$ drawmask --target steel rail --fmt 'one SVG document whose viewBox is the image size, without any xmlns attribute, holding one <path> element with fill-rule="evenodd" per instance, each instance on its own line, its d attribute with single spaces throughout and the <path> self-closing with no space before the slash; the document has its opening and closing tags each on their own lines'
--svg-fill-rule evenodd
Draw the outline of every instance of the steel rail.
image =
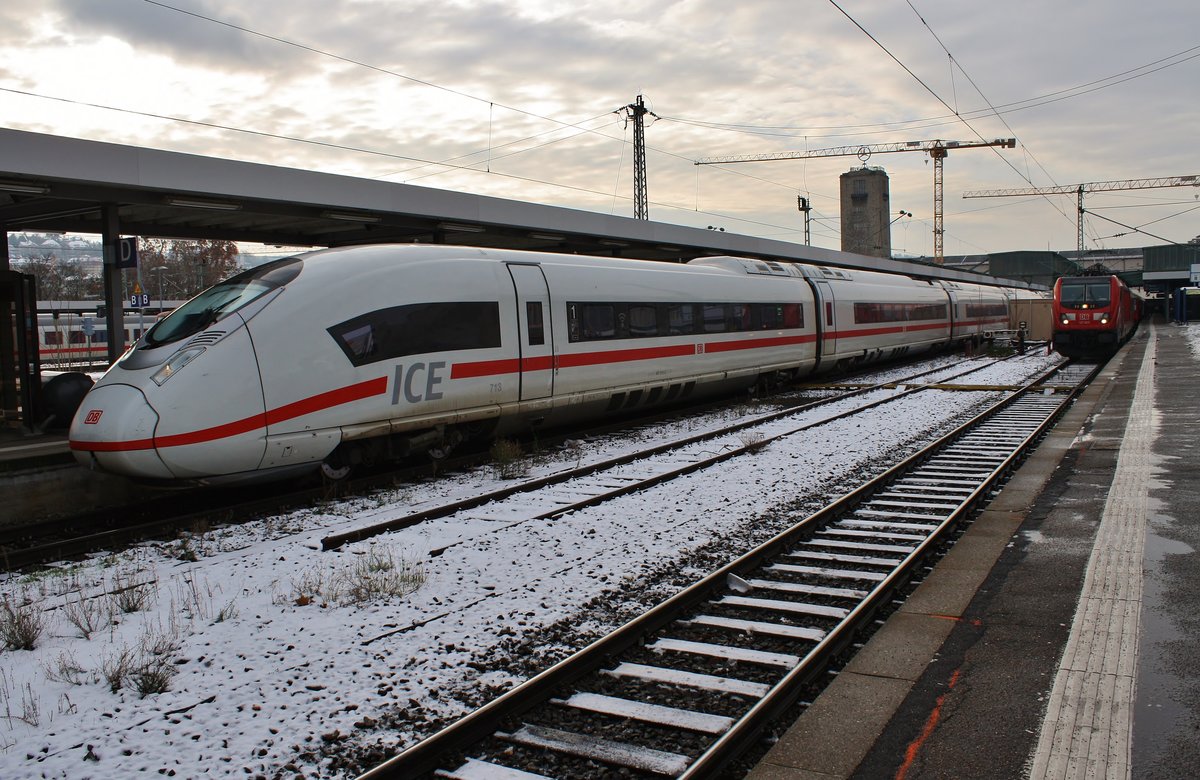
<svg viewBox="0 0 1200 780">
<path fill-rule="evenodd" d="M 283 483 L 268 488 L 268 496 L 258 494 L 246 501 L 244 488 L 222 493 L 192 489 L 160 491 L 137 507 L 107 508 L 54 519 L 0 527 L 0 571 L 15 571 L 50 562 L 75 558 L 99 550 L 149 539 L 163 538 L 193 528 L 231 521 L 236 516 L 257 516 L 328 497 L 328 485 L 293 489 Z M 330 536 L 323 540 L 326 549 L 466 509 L 516 493 L 545 486 L 531 482 L 523 482 L 509 488 L 349 532 Z M 386 476 L 370 475 L 339 484 L 340 489 L 351 490 L 390 483 L 397 472 L 391 471 Z M 479 455 L 465 455 L 454 458 L 451 463 L 460 466 L 480 463 Z M 804 405 L 756 418 L 760 422 L 808 408 Z M 189 505 L 202 504 L 205 508 L 181 514 L 176 511 L 182 497 Z M 906 382 L 947 369 L 943 366 L 919 372 L 899 381 Z M 546 479 L 545 485 L 570 477 L 561 472 Z M 401 474 L 416 474 L 424 469 L 410 466 L 399 470 Z M 592 470 L 598 470 L 620 464 L 620 462 L 592 464 Z M 594 427 L 598 432 L 611 429 L 611 422 Z M 887 383 L 858 389 L 863 393 Z M 829 403 L 850 394 L 819 401 Z M 634 452 L 626 458 L 633 461 L 640 455 Z M 717 430 L 709 436 L 722 435 Z"/>
<path fill-rule="evenodd" d="M 390 531 L 403 529 L 431 519 L 441 518 L 511 497 L 632 463 L 708 440 L 714 439 L 860 395 L 913 381 L 947 368 L 943 366 L 899 379 L 853 389 L 828 398 L 762 415 L 637 451 L 568 469 L 485 492 L 478 495 L 324 537 L 321 544 L 324 550 L 338 549 L 346 544 L 363 540 Z M 764 446 L 766 439 L 728 451 L 707 461 L 700 461 L 677 470 L 624 486 L 620 489 L 557 508 L 554 512 L 529 518 L 542 519 L 591 506 L 624 494 L 628 494 Z M 827 419 L 818 424 L 850 415 L 877 405 L 895 400 L 909 394 L 933 388 L 925 385 L 914 385 L 903 392 Z M 1000 359 L 950 375 L 949 379 L 967 375 L 996 364 Z M 771 438 L 794 434 L 798 429 Z"/>
<path fill-rule="evenodd" d="M 729 563 L 617 629 L 476 710 L 362 775 L 361 780 L 421 777 L 447 765 L 447 756 L 457 756 L 496 733 L 504 722 L 522 715 L 551 698 L 557 691 L 608 664 L 623 653 L 642 645 L 645 639 L 727 589 L 731 575 L 739 577 L 815 534 L 816 530 L 859 505 L 881 489 L 1043 385 L 1044 381 L 1064 367 L 1060 366 L 1034 380 L 877 477 Z M 790 671 L 677 777 L 706 778 L 744 751 L 774 718 L 795 703 L 805 685 L 824 670 L 829 660 L 849 646 L 863 626 L 904 585 L 913 570 L 942 542 L 946 532 L 962 521 L 1045 432 L 1098 370 L 1098 366 L 1085 380 L 1067 394 L 1056 407 L 951 514 L 886 577 Z"/>
</svg>

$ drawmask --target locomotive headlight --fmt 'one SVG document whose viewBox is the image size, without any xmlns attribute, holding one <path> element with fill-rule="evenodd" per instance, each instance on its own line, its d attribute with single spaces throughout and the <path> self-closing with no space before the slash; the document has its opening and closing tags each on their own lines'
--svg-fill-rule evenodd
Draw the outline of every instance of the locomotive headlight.
<svg viewBox="0 0 1200 780">
<path fill-rule="evenodd" d="M 1100 320 L 1101 324 L 1107 324 L 1109 320 L 1108 314 L 1106 313 L 1101 315 Z"/>
<path fill-rule="evenodd" d="M 151 378 L 158 386 L 162 385 L 184 367 L 198 357 L 205 351 L 205 347 L 195 347 L 182 350 L 174 354 Z"/>
</svg>

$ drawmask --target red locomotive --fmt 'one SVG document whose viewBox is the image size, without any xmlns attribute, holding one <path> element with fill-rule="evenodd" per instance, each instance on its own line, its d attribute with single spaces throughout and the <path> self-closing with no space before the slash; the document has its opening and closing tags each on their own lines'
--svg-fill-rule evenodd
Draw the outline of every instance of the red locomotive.
<svg viewBox="0 0 1200 780">
<path fill-rule="evenodd" d="M 1114 275 L 1109 276 L 1060 277 L 1055 283 L 1053 300 L 1054 314 L 1054 349 L 1065 356 L 1086 358 L 1110 355 L 1131 336 L 1140 316 L 1140 300 L 1120 278 Z"/>
</svg>

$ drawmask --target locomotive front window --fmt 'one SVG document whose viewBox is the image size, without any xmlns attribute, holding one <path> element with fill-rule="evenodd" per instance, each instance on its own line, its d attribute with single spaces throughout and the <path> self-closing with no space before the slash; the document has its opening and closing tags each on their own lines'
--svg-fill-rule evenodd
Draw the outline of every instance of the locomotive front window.
<svg viewBox="0 0 1200 780">
<path fill-rule="evenodd" d="M 292 281 L 301 272 L 303 261 L 295 257 L 277 260 L 242 272 L 205 290 L 158 322 L 146 333 L 145 344 L 149 347 L 155 347 L 185 339 L 201 331 L 267 293 Z"/>
<path fill-rule="evenodd" d="M 353 365 L 360 366 L 410 355 L 476 349 L 497 348 L 501 346 L 499 302 L 453 302 L 414 304 L 387 308 L 368 313 L 328 328 L 329 332 Z"/>
<path fill-rule="evenodd" d="M 1084 309 L 1102 308 L 1111 305 L 1111 289 L 1109 281 L 1105 279 L 1092 282 L 1063 282 L 1060 291 L 1061 305 L 1067 308 Z"/>
</svg>

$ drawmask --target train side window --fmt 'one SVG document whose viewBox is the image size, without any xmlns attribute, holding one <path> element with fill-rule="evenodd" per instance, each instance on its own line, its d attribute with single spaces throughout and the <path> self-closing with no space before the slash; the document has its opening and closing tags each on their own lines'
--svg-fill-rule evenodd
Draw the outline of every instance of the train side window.
<svg viewBox="0 0 1200 780">
<path fill-rule="evenodd" d="M 658 335 L 657 314 L 657 307 L 652 304 L 630 304 L 628 312 L 629 333 L 630 337 L 653 337 Z"/>
<path fill-rule="evenodd" d="M 783 328 L 792 329 L 802 328 L 804 325 L 802 304 L 797 303 L 787 303 L 782 305 Z"/>
<path fill-rule="evenodd" d="M 611 339 L 616 336 L 616 315 L 613 304 L 582 304 L 582 319 L 581 338 L 586 341 Z"/>
<path fill-rule="evenodd" d="M 86 343 L 86 338 L 82 330 L 70 330 L 68 333 L 68 344 L 82 344 Z"/>
<path fill-rule="evenodd" d="M 59 346 L 63 343 L 61 331 L 48 330 L 44 332 L 44 344 L 48 346 Z"/>
<path fill-rule="evenodd" d="M 826 321 L 826 325 L 831 328 L 834 324 L 834 308 L 832 302 L 825 302 Z"/>
<path fill-rule="evenodd" d="M 969 303 L 965 305 L 966 311 L 966 316 L 971 317 L 996 316 L 1003 316 L 1007 315 L 1007 307 L 1001 303 L 995 303 L 981 304 Z"/>
<path fill-rule="evenodd" d="M 95 330 L 90 340 L 94 344 L 107 344 L 107 330 Z"/>
<path fill-rule="evenodd" d="M 786 327 L 785 307 L 789 305 L 794 306 L 796 304 L 754 304 L 752 308 L 752 328 L 756 330 L 772 330 Z"/>
<path fill-rule="evenodd" d="M 911 305 L 908 320 L 928 320 L 947 319 L 948 315 L 947 304 Z"/>
<path fill-rule="evenodd" d="M 695 333 L 695 307 L 691 304 L 668 304 L 667 309 L 667 335 L 689 335 Z"/>
<path fill-rule="evenodd" d="M 359 366 L 409 355 L 501 347 L 499 308 L 498 302 L 453 302 L 416 304 L 388 308 L 364 314 L 327 329 L 354 366 Z"/>
<path fill-rule="evenodd" d="M 726 327 L 725 306 L 720 304 L 702 304 L 702 315 L 703 329 L 704 333 L 724 332 Z"/>
<path fill-rule="evenodd" d="M 374 327 L 370 323 L 345 331 L 340 334 L 342 346 L 350 355 L 353 363 L 357 359 L 363 362 L 371 362 L 370 358 L 376 353 L 376 346 L 374 338 Z"/>
<path fill-rule="evenodd" d="M 541 302 L 533 301 L 526 301 L 526 312 L 528 327 L 528 341 L 529 345 L 540 345 L 545 344 L 543 314 L 543 310 Z"/>
<path fill-rule="evenodd" d="M 747 304 L 726 304 L 726 310 L 727 314 L 726 319 L 726 331 L 731 332 L 735 332 L 749 330 L 752 328 L 751 316 L 751 307 Z"/>
</svg>

